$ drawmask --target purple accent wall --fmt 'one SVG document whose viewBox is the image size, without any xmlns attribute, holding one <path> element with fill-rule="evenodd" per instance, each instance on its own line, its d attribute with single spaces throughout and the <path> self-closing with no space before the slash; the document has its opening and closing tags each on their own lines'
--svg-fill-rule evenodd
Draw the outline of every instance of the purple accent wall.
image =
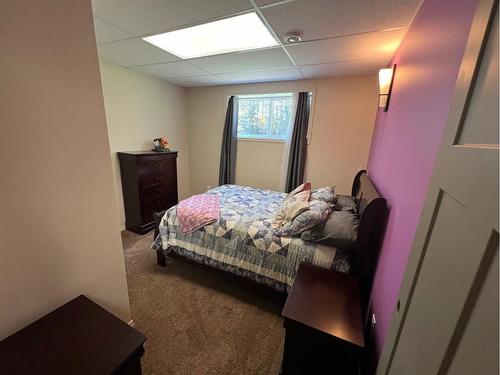
<svg viewBox="0 0 500 375">
<path fill-rule="evenodd" d="M 368 165 L 369 174 L 381 194 L 388 200 L 390 215 L 372 291 L 372 306 L 377 318 L 375 337 L 378 353 L 380 353 L 395 309 L 397 298 L 436 157 L 449 108 L 477 0 L 426 0 L 401 44 L 393 60 L 397 67 L 389 111 L 385 113 L 379 108 L 376 121 Z"/>
</svg>

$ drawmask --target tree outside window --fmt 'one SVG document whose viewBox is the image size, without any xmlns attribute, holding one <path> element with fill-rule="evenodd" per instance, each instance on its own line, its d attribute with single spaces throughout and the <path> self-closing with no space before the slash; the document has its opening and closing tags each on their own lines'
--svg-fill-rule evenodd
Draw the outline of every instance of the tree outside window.
<svg viewBox="0 0 500 375">
<path fill-rule="evenodd" d="M 292 111 L 292 94 L 270 94 L 266 95 L 253 95 L 239 96 L 238 138 L 269 139 L 282 140 L 286 139 L 291 127 Z"/>
</svg>

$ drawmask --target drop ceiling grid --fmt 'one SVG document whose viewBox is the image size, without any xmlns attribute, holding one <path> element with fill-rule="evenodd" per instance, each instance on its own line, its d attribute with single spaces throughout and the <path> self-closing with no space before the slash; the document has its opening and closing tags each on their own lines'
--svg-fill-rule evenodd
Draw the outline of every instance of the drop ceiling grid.
<svg viewBox="0 0 500 375">
<path fill-rule="evenodd" d="M 139 71 L 160 78 L 165 79 L 179 77 L 200 76 L 207 75 L 207 72 L 192 65 L 183 61 L 178 61 L 174 62 L 160 64 L 154 64 L 132 67 L 133 70 Z"/>
<path fill-rule="evenodd" d="M 185 60 L 186 62 L 187 63 L 195 67 L 208 73 L 207 75 L 204 75 L 204 77 L 210 76 L 214 78 L 216 78 L 222 81 L 223 82 L 228 83 L 224 78 L 217 74 L 211 72 L 207 70 L 192 63 L 192 60 Z M 181 78 L 189 78 L 189 76 L 185 77 L 178 77 Z M 202 76 L 197 76 L 200 77 Z"/>
<path fill-rule="evenodd" d="M 363 35 L 358 34 L 345 37 L 335 38 L 292 45 L 285 47 L 295 59 L 296 65 L 292 65 L 280 47 L 244 52 L 233 53 L 183 60 L 182 61 L 204 71 L 205 73 L 218 75 L 227 74 L 272 70 L 282 68 L 298 67 L 332 63 L 346 63 L 353 61 L 358 63 L 363 60 L 372 60 L 376 58 L 384 61 L 383 65 L 387 64 L 392 56 L 392 50 L 379 50 L 373 46 L 390 43 L 398 45 L 406 30 L 402 28 L 383 32 L 367 33 Z M 167 67 L 175 61 L 170 63 L 152 64 L 147 65 L 163 65 Z M 142 64 L 132 68 L 146 67 Z"/>
<path fill-rule="evenodd" d="M 281 39 L 291 30 L 299 30 L 303 33 L 305 41 L 336 37 L 364 32 L 378 31 L 400 27 L 407 27 L 410 23 L 420 0 L 379 0 L 375 1 L 357 0 L 342 1 L 322 0 L 297 0 L 279 5 L 266 8 L 261 11 Z"/>
<path fill-rule="evenodd" d="M 211 20 L 223 18 L 233 15 L 250 11 L 252 7 L 248 0 L 181 0 L 159 1 L 134 1 L 112 0 L 93 0 L 94 13 L 104 20 L 125 30 L 136 37 L 140 37 L 207 22 Z"/>
<path fill-rule="evenodd" d="M 226 80 L 218 74 L 212 73 L 209 71 L 205 69 L 201 68 L 198 67 L 200 69 L 208 73 L 208 75 L 219 79 L 225 82 L 226 82 Z M 196 67 L 197 67 L 197 66 L 192 63 L 193 62 L 187 61 L 187 63 Z M 190 78 L 188 77 L 181 77 L 184 78 Z"/>
<path fill-rule="evenodd" d="M 293 0 L 255 0 L 256 5 L 258 6 L 262 9 L 266 7 L 269 7 L 283 4 L 288 2 L 295 1 Z"/>
<path fill-rule="evenodd" d="M 97 43 L 100 45 L 114 42 L 126 39 L 134 38 L 132 35 L 121 29 L 115 26 L 110 24 L 106 21 L 101 19 L 94 15 L 94 22 L 96 33 Z"/>
<path fill-rule="evenodd" d="M 144 64 L 130 65 L 130 62 L 126 62 L 121 64 L 142 72 L 155 71 L 152 67 L 148 68 L 148 66 L 157 65 L 162 65 L 166 67 L 177 62 L 173 57 L 168 61 L 164 61 Z M 198 69 L 200 69 L 209 75 L 211 75 L 225 81 L 225 80 L 219 73 L 226 73 L 230 74 L 235 73 L 239 73 L 242 71 L 236 70 L 231 70 L 222 72 L 205 69 L 204 67 L 196 64 L 195 59 L 185 59 L 184 62 Z M 180 27 L 187 27 L 220 19 L 248 12 L 255 11 L 259 12 L 252 0 L 249 0 L 251 6 L 247 9 L 234 14 L 220 16 L 210 19 L 197 20 L 195 23 L 183 25 Z M 132 36 L 123 39 L 100 43 L 101 49 L 105 51 L 100 54 L 105 58 L 106 54 L 104 45 L 129 39 L 134 39 L 140 42 L 132 42 L 137 45 L 142 42 L 145 43 L 139 38 L 151 34 L 151 32 L 145 34 Z M 149 74 L 159 77 L 164 78 L 202 77 L 202 75 L 185 75 L 179 76 L 174 73 L 174 75 L 170 75 L 166 72 L 163 77 L 157 72 Z M 286 65 L 281 66 L 271 66 L 270 69 L 257 69 L 249 67 L 246 71 L 262 71 L 286 67 Z M 98 16 L 96 18 L 119 31 L 127 32 L 114 25 L 109 21 L 101 20 Z M 284 52 L 284 53 L 294 66 L 296 66 L 286 50 L 284 48 L 280 40 L 280 45 Z M 156 31 L 155 34 L 178 28 L 179 27 L 171 27 L 169 28 Z M 119 63 L 115 60 L 108 57 L 108 60 L 115 63 Z M 275 38 L 279 40 L 275 33 L 271 30 Z M 276 1 L 268 1 L 268 3 L 276 3 Z M 151 46 L 151 51 L 157 47 Z M 266 27 L 269 29 L 270 27 L 267 23 Z M 233 54 L 226 54 L 226 56 L 231 55 Z M 301 75 L 300 70 L 297 70 Z"/>
<path fill-rule="evenodd" d="M 389 61 L 385 58 L 379 59 L 365 59 L 319 64 L 305 65 L 299 66 L 299 68 L 306 79 L 334 76 L 363 75 L 370 74 L 376 74 L 380 68 L 386 66 Z"/>
<path fill-rule="evenodd" d="M 275 31 L 263 13 L 257 5 L 254 0 L 249 0 L 252 4 L 256 12 L 263 22 L 269 31 L 278 42 L 283 51 L 287 56 L 298 71 L 301 77 L 304 78 L 302 72 L 298 69 L 297 65 L 292 57 L 288 51 L 285 47 L 282 40 L 279 36 Z"/>
<path fill-rule="evenodd" d="M 194 65 L 207 71 L 214 74 L 242 72 L 256 70 L 264 70 L 280 68 L 286 68 L 294 66 L 287 55 L 280 47 L 272 47 L 272 48 L 250 51 L 209 56 L 187 60 Z"/>
<path fill-rule="evenodd" d="M 406 28 L 384 31 L 379 31 L 314 41 L 290 45 L 286 47 L 298 65 L 306 65 L 356 60 L 382 57 L 391 58 L 395 50 L 400 43 L 406 32 Z"/>
<path fill-rule="evenodd" d="M 266 49 L 254 51 L 247 51 L 183 60 L 143 41 L 139 37 L 147 34 L 134 34 L 120 22 L 116 23 L 109 17 L 102 18 L 98 8 L 104 4 L 114 20 L 127 19 L 127 11 L 121 8 L 116 16 L 113 11 L 113 7 L 125 4 L 120 0 L 94 0 L 97 19 L 110 27 L 109 35 L 104 37 L 105 42 L 99 44 L 100 58 L 116 64 L 143 71 L 156 71 L 156 77 L 163 74 L 153 65 L 164 65 L 167 71 L 164 79 L 182 81 L 190 77 L 195 81 L 200 81 L 202 77 L 210 77 L 221 82 L 234 83 L 233 77 L 260 77 L 264 80 L 275 72 L 277 81 L 286 69 L 295 68 L 299 77 L 292 79 L 309 78 L 313 72 L 331 75 L 347 73 L 351 64 L 353 72 L 363 72 L 363 60 L 365 64 L 364 72 L 375 72 L 374 65 L 388 63 L 409 25 L 398 26 L 397 31 L 390 30 L 382 37 L 381 31 L 367 32 L 359 29 L 349 35 L 339 37 L 331 36 L 329 19 L 324 17 L 310 16 L 311 21 L 303 31 L 305 43 L 290 45 L 283 44 L 282 39 L 283 30 L 289 31 L 296 28 L 297 20 L 308 18 L 296 10 L 309 14 L 328 13 L 340 3 L 329 0 L 238 0 L 211 0 L 208 11 L 204 11 L 207 4 L 205 0 L 161 1 L 141 1 L 143 9 L 138 23 L 147 21 L 147 14 L 151 13 L 149 6 L 153 3 L 167 4 L 175 8 L 173 13 L 179 12 L 182 7 L 187 14 L 175 25 L 162 23 L 160 32 L 204 23 L 238 14 L 254 11 L 260 16 L 266 26 L 279 42 L 279 46 L 271 49 L 280 50 L 286 58 Z M 401 0 L 394 14 L 406 13 L 403 23 L 415 16 L 423 0 Z M 386 51 L 371 51 L 366 47 L 371 42 L 378 43 L 393 43 L 395 47 Z M 130 35 L 129 39 L 112 40 L 114 30 L 118 36 L 124 33 Z M 379 0 L 378 4 L 384 9 L 395 2 L 389 0 Z M 348 3 L 365 5 L 370 2 L 363 0 L 352 0 Z M 126 54 L 127 44 L 137 45 L 135 51 L 133 47 Z M 377 23 L 381 25 L 392 17 L 388 16 Z M 363 47 L 359 52 L 351 47 L 359 45 Z M 275 14 L 281 14 L 277 22 Z M 194 11 L 189 7 L 195 3 Z M 180 25 L 187 20 L 191 23 Z M 347 30 L 341 26 L 337 29 Z M 231 6 L 225 7 L 229 1 Z M 124 8 L 130 7 L 128 2 Z"/>
<path fill-rule="evenodd" d="M 119 27 L 114 24 L 108 20 L 104 20 L 99 16 L 94 15 L 94 17 L 105 23 L 110 27 L 114 28 L 117 31 L 122 31 L 130 36 L 124 39 L 116 40 L 118 41 L 130 39 L 141 39 L 148 36 L 160 34 L 181 29 L 191 27 L 208 23 L 244 14 L 249 13 L 253 11 L 253 8 L 246 11 L 229 14 L 222 16 L 211 18 L 204 19 L 197 22 L 185 24 L 185 25 L 173 27 L 165 27 L 156 31 L 152 32 L 142 33 L 135 33 L 128 31 L 126 31 L 125 27 Z M 108 44 L 116 41 L 110 41 L 110 42 L 97 43 L 100 45 Z"/>
<path fill-rule="evenodd" d="M 294 67 L 292 68 L 282 68 L 259 71 L 252 71 L 236 73 L 229 73 L 221 74 L 222 77 L 231 82 L 236 84 L 245 83 L 265 82 L 274 81 L 281 81 L 303 79 L 303 77 L 298 68 Z"/>
<path fill-rule="evenodd" d="M 178 57 L 151 45 L 148 43 L 140 39 L 128 39 L 102 45 L 98 49 L 100 58 L 107 61 L 126 67 L 172 62 L 181 60 Z"/>
</svg>

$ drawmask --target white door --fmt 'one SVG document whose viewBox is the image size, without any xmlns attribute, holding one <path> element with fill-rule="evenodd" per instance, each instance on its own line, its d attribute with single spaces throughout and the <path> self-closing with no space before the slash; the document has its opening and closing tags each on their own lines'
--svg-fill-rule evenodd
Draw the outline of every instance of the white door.
<svg viewBox="0 0 500 375">
<path fill-rule="evenodd" d="M 498 186 L 499 171 L 498 84 L 498 6 L 495 0 L 479 0 L 461 67 L 450 112 L 402 286 L 397 308 L 376 374 L 407 375 L 462 374 L 479 375 L 498 374 L 498 341 L 499 325 L 498 260 L 499 234 L 498 209 L 499 205 Z"/>
</svg>

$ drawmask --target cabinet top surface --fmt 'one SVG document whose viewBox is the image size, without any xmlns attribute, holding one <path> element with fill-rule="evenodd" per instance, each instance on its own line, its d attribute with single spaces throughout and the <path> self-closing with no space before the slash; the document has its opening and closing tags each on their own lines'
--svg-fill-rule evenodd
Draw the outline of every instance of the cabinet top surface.
<svg viewBox="0 0 500 375">
<path fill-rule="evenodd" d="M 364 347 L 363 326 L 361 314 L 359 289 L 357 280 L 354 276 L 343 274 L 312 265 L 303 263 L 299 267 L 296 278 L 291 289 L 282 312 L 284 317 L 316 329 L 360 347 Z"/>
<path fill-rule="evenodd" d="M 17 332 L 0 342 L 0 374 L 18 374 L 22 373 L 31 374 L 85 374 L 110 373 L 118 367 L 145 342 L 146 337 L 86 297 L 81 295 Z"/>
<path fill-rule="evenodd" d="M 159 152 L 144 150 L 146 151 L 129 151 L 117 152 L 118 155 L 122 154 L 125 155 L 161 155 L 176 154 L 179 152 L 174 150 L 173 150 L 166 152 Z"/>
</svg>

